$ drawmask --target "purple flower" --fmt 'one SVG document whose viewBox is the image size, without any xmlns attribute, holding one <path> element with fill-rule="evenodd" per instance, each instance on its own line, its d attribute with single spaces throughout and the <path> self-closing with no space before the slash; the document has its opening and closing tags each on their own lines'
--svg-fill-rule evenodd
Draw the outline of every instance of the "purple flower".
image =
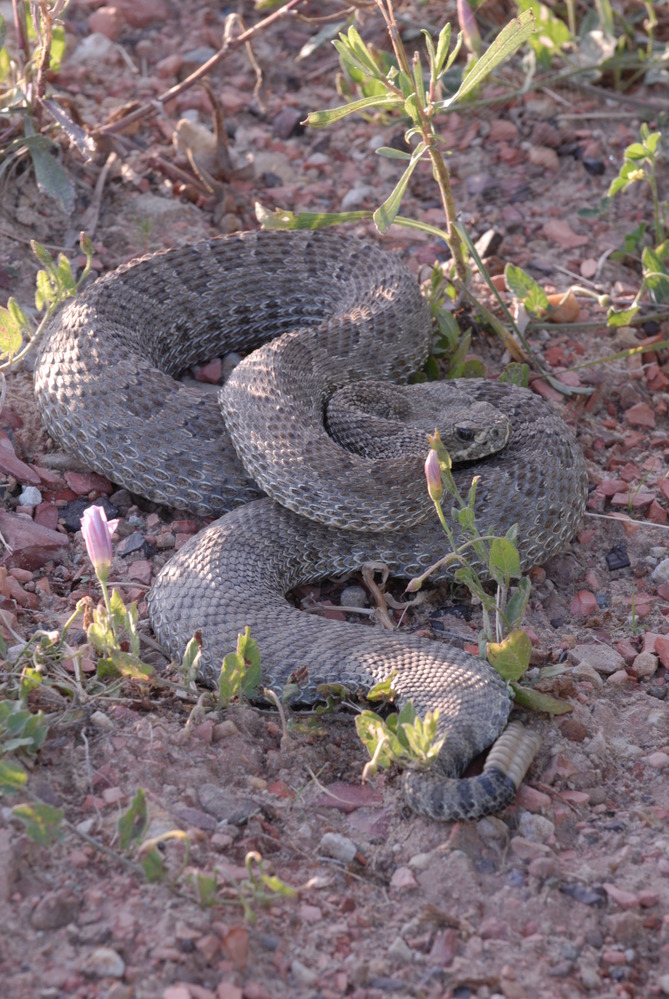
<svg viewBox="0 0 669 999">
<path fill-rule="evenodd" d="M 443 493 L 443 485 L 440 466 L 438 456 L 434 449 L 430 449 L 425 464 L 425 473 L 428 492 L 431 498 L 435 503 L 439 502 Z"/>
<path fill-rule="evenodd" d="M 118 525 L 118 519 L 108 522 L 105 511 L 102 507 L 94 505 L 85 509 L 81 521 L 81 528 L 89 557 L 93 565 L 96 575 L 101 582 L 106 582 L 111 564 L 112 558 L 112 550 L 111 537 Z"/>
</svg>

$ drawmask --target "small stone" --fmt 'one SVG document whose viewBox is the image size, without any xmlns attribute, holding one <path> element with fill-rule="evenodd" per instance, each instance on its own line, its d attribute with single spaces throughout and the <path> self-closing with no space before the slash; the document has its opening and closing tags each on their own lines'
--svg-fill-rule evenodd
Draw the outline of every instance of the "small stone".
<svg viewBox="0 0 669 999">
<path fill-rule="evenodd" d="M 164 532 L 166 533 L 159 534 L 156 539 L 156 549 L 163 550 L 174 548 L 176 539 L 174 534 L 170 532 Z"/>
<path fill-rule="evenodd" d="M 5 510 L 0 510 L 0 532 L 12 554 L 5 554 L 4 564 L 7 568 L 18 567 L 33 570 L 39 568 L 49 561 L 59 559 L 65 555 L 69 546 L 69 542 L 67 536 L 36 523 L 30 519 Z"/>
<path fill-rule="evenodd" d="M 614 686 L 619 685 L 624 685 L 632 679 L 625 669 L 618 670 L 608 676 L 607 683 Z"/>
<path fill-rule="evenodd" d="M 112 491 L 112 484 L 106 477 L 95 473 L 66 472 L 64 477 L 67 484 L 77 496 L 86 496 L 91 492 L 103 493 L 108 496 Z"/>
<path fill-rule="evenodd" d="M 654 413 L 650 406 L 644 402 L 640 402 L 625 411 L 623 415 L 624 420 L 631 426 L 652 429 L 656 427 L 656 422 Z"/>
<path fill-rule="evenodd" d="M 80 970 L 88 976 L 100 978 L 108 977 L 117 978 L 122 978 L 125 972 L 125 963 L 121 956 L 113 949 L 105 947 L 99 947 L 87 954 L 81 963 Z"/>
<path fill-rule="evenodd" d="M 152 568 L 151 563 L 147 560 L 142 559 L 133 561 L 130 565 L 128 571 L 129 578 L 145 585 L 150 585 L 151 577 Z"/>
<path fill-rule="evenodd" d="M 367 594 L 363 587 L 355 585 L 349 585 L 342 590 L 340 596 L 340 604 L 342 607 L 349 606 L 359 608 L 366 608 L 368 604 Z"/>
<path fill-rule="evenodd" d="M 658 985 L 663 995 L 669 996 L 669 974 L 661 976 L 658 980 Z"/>
<path fill-rule="evenodd" d="M 409 867 L 403 866 L 396 869 L 391 877 L 390 884 L 391 888 L 404 890 L 416 888 L 417 884 L 415 877 L 412 871 Z"/>
<path fill-rule="evenodd" d="M 63 927 L 74 921 L 79 911 L 80 905 L 75 895 L 67 891 L 53 891 L 46 894 L 40 899 L 30 917 L 31 926 L 37 930 L 51 930 Z"/>
<path fill-rule="evenodd" d="M 318 974 L 295 958 L 291 963 L 291 974 L 299 984 L 308 987 L 314 987 L 318 980 Z"/>
<path fill-rule="evenodd" d="M 567 739 L 572 742 L 583 742 L 587 736 L 587 728 L 581 721 L 575 718 L 565 718 L 560 725 L 560 730 Z"/>
<path fill-rule="evenodd" d="M 513 853 L 521 860 L 530 861 L 538 857 L 545 856 L 549 856 L 551 853 L 550 847 L 542 843 L 532 841 L 520 836 L 516 836 L 511 839 L 510 844 Z"/>
<path fill-rule="evenodd" d="M 119 9 L 128 24 L 134 28 L 143 28 L 156 23 L 165 24 L 168 17 L 168 10 L 164 0 L 114 0 L 114 6 Z"/>
<path fill-rule="evenodd" d="M 570 604 L 570 613 L 575 616 L 582 617 L 586 617 L 598 609 L 598 605 L 595 595 L 590 590 L 582 589 L 577 592 Z"/>
<path fill-rule="evenodd" d="M 388 949 L 388 954 L 390 958 L 401 963 L 409 964 L 413 962 L 414 957 L 414 953 L 401 936 L 397 936 Z"/>
<path fill-rule="evenodd" d="M 516 796 L 516 804 L 522 808 L 529 812 L 539 812 L 549 807 L 551 803 L 551 799 L 549 795 L 525 784 L 522 784 Z"/>
<path fill-rule="evenodd" d="M 620 907 L 625 909 L 636 908 L 639 904 L 639 899 L 637 895 L 624 889 L 619 888 L 613 884 L 604 882 L 603 887 L 608 897 Z"/>
<path fill-rule="evenodd" d="M 93 12 L 88 18 L 88 26 L 90 31 L 100 33 L 112 41 L 118 40 L 124 28 L 124 19 L 121 13 L 116 7 L 110 6 L 104 6 Z"/>
<path fill-rule="evenodd" d="M 100 731 L 108 732 L 114 730 L 114 722 L 103 712 L 97 709 L 90 717 L 90 723 Z"/>
<path fill-rule="evenodd" d="M 669 766 L 669 754 L 662 751 L 658 751 L 651 754 L 645 758 L 645 762 L 647 762 L 649 766 L 659 770 L 664 769 Z"/>
<path fill-rule="evenodd" d="M 568 654 L 569 661 L 578 665 L 586 662 L 599 673 L 610 674 L 625 668 L 625 662 L 622 656 L 614 649 L 607 645 L 591 643 L 575 646 Z"/>
<path fill-rule="evenodd" d="M 642 908 L 651 908 L 658 904 L 660 898 L 659 893 L 651 889 L 643 889 L 638 892 L 639 903 Z"/>
<path fill-rule="evenodd" d="M 528 873 L 532 876 L 543 880 L 557 875 L 559 868 L 556 859 L 552 857 L 547 856 L 545 857 L 537 857 L 531 861 L 528 867 Z"/>
<path fill-rule="evenodd" d="M 222 376 L 222 359 L 218 357 L 195 369 L 194 374 L 195 380 L 210 384 L 218 384 Z"/>
<path fill-rule="evenodd" d="M 631 667 L 637 677 L 650 677 L 657 671 L 658 665 L 658 657 L 652 653 L 646 652 L 641 652 L 633 660 Z"/>
<path fill-rule="evenodd" d="M 555 826 L 551 821 L 543 816 L 524 811 L 520 813 L 519 824 L 519 830 L 524 838 L 536 843 L 546 843 L 554 837 L 555 831 Z"/>
<path fill-rule="evenodd" d="M 37 487 L 31 485 L 24 487 L 18 498 L 18 503 L 23 506 L 34 507 L 38 505 L 42 502 L 42 495 L 40 491 Z"/>
<path fill-rule="evenodd" d="M 340 861 L 347 864 L 352 863 L 358 853 L 358 849 L 355 843 L 349 838 L 337 833 L 325 833 L 322 837 L 318 846 L 318 851 L 324 855 Z"/>
<path fill-rule="evenodd" d="M 116 548 L 116 552 L 119 556 L 124 557 L 142 549 L 145 542 L 144 537 L 140 531 L 136 531 L 124 538 L 118 544 Z"/>
<path fill-rule="evenodd" d="M 669 582 L 669 558 L 665 558 L 659 562 L 650 575 L 650 580 L 656 585 Z"/>
</svg>

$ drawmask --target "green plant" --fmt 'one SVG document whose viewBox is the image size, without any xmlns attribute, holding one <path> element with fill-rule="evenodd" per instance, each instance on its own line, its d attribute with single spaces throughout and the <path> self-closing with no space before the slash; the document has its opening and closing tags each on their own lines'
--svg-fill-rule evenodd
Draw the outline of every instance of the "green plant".
<svg viewBox="0 0 669 999">
<path fill-rule="evenodd" d="M 462 497 L 453 478 L 451 460 L 437 433 L 429 438 L 430 448 L 425 466 L 427 487 L 451 550 L 420 576 L 410 581 L 406 592 L 414 592 L 420 589 L 424 581 L 437 570 L 449 569 L 455 582 L 464 585 L 481 605 L 483 626 L 479 636 L 479 651 L 510 686 L 514 698 L 527 706 L 554 713 L 570 710 L 569 706 L 546 695 L 520 687 L 519 681 L 529 667 L 532 648 L 528 634 L 520 627 L 531 594 L 531 583 L 521 572 L 519 553 L 516 545 L 518 525 L 511 526 L 504 536 L 482 535 L 476 523 L 475 507 L 478 476 L 474 477 L 466 499 Z M 459 533 L 458 539 L 447 519 L 442 506 L 445 496 L 454 502 L 449 514 Z M 494 593 L 489 593 L 481 575 L 495 584 Z"/>
<path fill-rule="evenodd" d="M 5 308 L 0 308 L 0 373 L 17 366 L 38 343 L 41 335 L 54 312 L 67 298 L 75 296 L 90 272 L 93 254 L 93 244 L 83 231 L 80 236 L 80 247 L 87 260 L 79 279 L 75 280 L 68 259 L 61 253 L 55 261 L 45 247 L 35 241 L 31 241 L 31 248 L 42 266 L 36 278 L 35 308 L 42 315 L 36 327 L 30 316 L 22 309 L 14 298 L 10 297 Z"/>
<path fill-rule="evenodd" d="M 0 120 L 4 126 L 0 134 L 0 177 L 26 157 L 30 158 L 39 190 L 58 201 L 64 211 L 71 212 L 74 207 L 74 184 L 58 157 L 60 146 L 47 134 L 59 126 L 66 130 L 70 139 L 84 152 L 90 152 L 91 142 L 81 128 L 77 127 L 57 101 L 47 96 L 47 71 L 57 72 L 65 50 L 65 33 L 60 19 L 68 0 L 12 0 L 16 47 L 10 52 L 6 45 L 6 24 L 0 15 Z"/>
<path fill-rule="evenodd" d="M 248 699 L 256 695 L 261 683 L 261 669 L 260 656 L 257 644 L 251 637 L 250 630 L 247 625 L 244 634 L 238 634 L 236 651 L 225 656 L 218 679 L 218 706 L 224 708 L 228 706 L 231 700 L 241 694 Z"/>
<path fill-rule="evenodd" d="M 461 287 L 467 286 L 468 270 L 463 250 L 461 233 L 456 223 L 456 210 L 442 141 L 435 126 L 436 116 L 472 95 L 491 72 L 515 51 L 533 31 L 533 16 L 529 11 L 507 26 L 481 58 L 470 63 L 457 91 L 446 98 L 441 97 L 442 80 L 456 59 L 462 43 L 462 33 L 451 50 L 451 26 L 447 22 L 440 31 L 435 45 L 429 32 L 424 30 L 425 57 L 416 52 L 410 60 L 396 23 L 392 0 L 374 0 L 384 20 L 392 44 L 395 60 L 391 62 L 370 50 L 353 25 L 333 43 L 345 68 L 356 75 L 362 88 L 367 87 L 371 92 L 338 108 L 310 113 L 306 121 L 313 128 L 325 127 L 350 114 L 372 109 L 405 117 L 410 123 L 405 135 L 407 151 L 384 146 L 376 150 L 378 155 L 405 162 L 406 166 L 393 191 L 374 212 L 350 212 L 331 214 L 304 213 L 297 215 L 277 209 L 273 213 L 257 206 L 258 219 L 265 228 L 310 228 L 371 217 L 380 233 L 384 233 L 394 223 L 421 230 L 446 241 L 452 254 L 456 279 Z M 440 195 L 446 224 L 445 230 L 399 215 L 400 206 L 413 172 L 425 160 L 430 162 Z M 427 74 L 422 60 L 427 56 Z"/>
<path fill-rule="evenodd" d="M 392 712 L 383 718 L 371 710 L 364 710 L 356 716 L 356 728 L 358 736 L 370 754 L 370 760 L 364 767 L 362 777 L 363 781 L 372 777 L 379 768 L 387 768 L 393 763 L 426 767 L 433 763 L 442 747 L 446 737 L 437 738 L 438 710 L 427 713 L 423 720 L 418 716 L 411 701 L 406 701 L 399 712 Z M 386 702 L 395 700 L 394 675 L 374 686 L 367 694 L 365 699 L 369 701 L 381 700 Z"/>
</svg>

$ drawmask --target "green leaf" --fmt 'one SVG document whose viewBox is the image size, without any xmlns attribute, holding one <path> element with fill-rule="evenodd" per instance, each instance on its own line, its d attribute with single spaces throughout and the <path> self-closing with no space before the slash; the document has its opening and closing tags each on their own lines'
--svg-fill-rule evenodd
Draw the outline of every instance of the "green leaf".
<svg viewBox="0 0 669 999">
<path fill-rule="evenodd" d="M 520 705 L 529 709 L 545 712 L 549 714 L 558 715 L 567 713 L 573 710 L 571 705 L 548 694 L 543 693 L 511 681 L 510 684 L 513 694 L 514 700 Z"/>
<path fill-rule="evenodd" d="M 65 54 L 66 46 L 66 39 L 63 25 L 54 25 L 52 28 L 52 40 L 49 54 L 50 58 L 49 65 L 49 69 L 53 72 L 57 73 L 60 69 L 60 65 Z"/>
<path fill-rule="evenodd" d="M 642 262 L 645 286 L 654 302 L 661 305 L 669 302 L 669 275 L 664 267 L 660 258 L 655 251 L 647 247 L 642 254 Z"/>
<path fill-rule="evenodd" d="M 522 303 L 530 314 L 537 316 L 543 316 L 549 307 L 547 295 L 536 281 L 521 268 L 511 264 L 507 264 L 504 273 L 506 284 L 509 289 Z"/>
<path fill-rule="evenodd" d="M 502 677 L 506 681 L 512 680 L 517 681 L 525 672 L 529 666 L 532 648 L 531 640 L 525 631 L 518 629 L 513 631 L 500 643 L 487 642 L 487 659 L 493 667 Z"/>
<path fill-rule="evenodd" d="M 165 864 L 162 855 L 156 846 L 154 846 L 143 854 L 140 862 L 145 874 L 146 878 L 149 883 L 158 883 L 164 880 L 166 872 Z"/>
<path fill-rule="evenodd" d="M 639 306 L 633 306 L 632 308 L 616 312 L 612 306 L 607 313 L 607 325 L 611 328 L 618 328 L 629 325 L 639 311 Z"/>
<path fill-rule="evenodd" d="M 531 581 L 526 577 L 522 577 L 508 599 L 505 614 L 508 630 L 513 630 L 519 626 L 522 620 L 531 592 Z"/>
<path fill-rule="evenodd" d="M 23 767 L 18 763 L 14 761 L 0 758 L 0 793 L 15 793 L 24 787 L 27 782 L 27 774 Z"/>
<path fill-rule="evenodd" d="M 27 834 L 33 841 L 42 846 L 47 846 L 59 839 L 62 834 L 63 809 L 42 803 L 30 804 L 15 805 L 11 812 L 24 824 Z"/>
<path fill-rule="evenodd" d="M 363 211 L 336 213 L 295 213 L 280 209 L 269 210 L 256 201 L 255 206 L 255 214 L 260 224 L 264 230 L 274 230 L 315 229 L 350 222 L 355 222 L 371 218 L 373 213 L 369 211 Z"/>
<path fill-rule="evenodd" d="M 257 643 L 251 636 L 250 628 L 247 626 L 244 633 L 238 636 L 237 653 L 242 656 L 244 664 L 244 674 L 242 684 L 242 693 L 249 699 L 254 697 L 262 683 L 261 658 Z"/>
<path fill-rule="evenodd" d="M 396 159 L 409 160 L 413 157 L 411 153 L 391 147 L 383 146 L 375 150 L 376 155 L 391 159 Z"/>
<path fill-rule="evenodd" d="M 392 703 L 396 698 L 397 694 L 395 686 L 395 682 L 397 677 L 397 671 L 393 671 L 385 680 L 374 685 L 365 695 L 365 699 L 369 701 L 381 701 L 385 703 Z"/>
<path fill-rule="evenodd" d="M 426 150 L 425 143 L 420 143 L 413 152 L 411 160 L 402 175 L 395 188 L 386 200 L 373 214 L 374 221 L 380 233 L 385 233 L 392 223 L 399 210 L 400 205 L 412 174 Z"/>
<path fill-rule="evenodd" d="M 263 874 L 260 879 L 263 885 L 270 891 L 283 897 L 293 897 L 297 895 L 297 890 L 284 882 L 276 876 Z"/>
<path fill-rule="evenodd" d="M 490 568 L 493 578 L 499 583 L 507 584 L 511 578 L 517 578 L 521 575 L 519 555 L 517 550 L 507 538 L 498 537 L 493 540 L 490 547 Z"/>
<path fill-rule="evenodd" d="M 148 827 L 148 816 L 145 793 L 142 789 L 138 789 L 128 809 L 119 819 L 117 825 L 119 837 L 119 845 L 122 850 L 127 850 L 132 844 L 141 842 Z"/>
<path fill-rule="evenodd" d="M 346 35 L 340 35 L 340 41 L 333 43 L 340 55 L 355 62 L 361 70 L 378 79 L 383 79 L 383 76 L 374 57 L 363 41 L 355 26 L 351 25 Z"/>
<path fill-rule="evenodd" d="M 642 160 L 646 159 L 647 153 L 646 147 L 640 143 L 635 142 L 626 147 L 624 153 L 625 159 L 636 160 Z"/>
<path fill-rule="evenodd" d="M 493 70 L 517 50 L 530 36 L 534 30 L 534 17 L 531 10 L 527 10 L 507 24 L 488 49 L 465 77 L 454 96 L 434 106 L 438 109 L 444 109 L 456 101 L 460 101 L 468 94 L 474 91 Z"/>
<path fill-rule="evenodd" d="M 384 108 L 390 109 L 394 107 L 401 107 L 402 103 L 396 95 L 376 95 L 359 99 L 348 104 L 324 111 L 312 112 L 307 116 L 307 123 L 310 127 L 319 128 L 329 125 L 352 113 L 371 107 Z"/>
<path fill-rule="evenodd" d="M 64 212 L 71 215 L 74 210 L 75 200 L 75 188 L 72 180 L 60 161 L 51 152 L 58 149 L 58 145 L 42 135 L 32 135 L 24 139 L 32 161 L 38 190 L 58 202 Z"/>
<path fill-rule="evenodd" d="M 438 77 L 441 73 L 448 55 L 451 41 L 451 24 L 446 22 L 439 33 L 436 52 L 435 64 L 436 76 Z M 460 36 L 458 44 L 458 49 L 462 40 Z"/>
<path fill-rule="evenodd" d="M 427 103 L 427 99 L 424 82 L 422 65 L 418 55 L 415 55 L 412 68 L 415 90 L 416 95 L 422 108 L 425 108 Z"/>
<path fill-rule="evenodd" d="M 516 385 L 520 387 L 528 387 L 529 381 L 529 366 L 527 363 L 509 362 L 506 366 L 504 371 L 498 380 L 507 383 Z"/>
<path fill-rule="evenodd" d="M 8 310 L 0 307 L 0 353 L 7 356 L 10 360 L 21 348 L 23 341 L 21 330 Z"/>
</svg>

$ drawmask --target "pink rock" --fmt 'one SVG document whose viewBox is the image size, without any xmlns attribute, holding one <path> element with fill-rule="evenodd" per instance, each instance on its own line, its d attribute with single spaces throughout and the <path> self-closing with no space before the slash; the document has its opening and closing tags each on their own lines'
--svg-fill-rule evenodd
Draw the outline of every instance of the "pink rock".
<svg viewBox="0 0 669 999">
<path fill-rule="evenodd" d="M 616 950 L 612 948 L 604 948 L 601 953 L 601 961 L 606 964 L 621 966 L 627 964 L 627 959 L 624 951 Z"/>
<path fill-rule="evenodd" d="M 406 867 L 400 867 L 396 869 L 391 878 L 390 887 L 397 889 L 412 889 L 417 887 L 417 883 L 414 875 L 410 868 Z"/>
<path fill-rule="evenodd" d="M 655 428 L 656 424 L 654 412 L 647 403 L 640 402 L 626 410 L 624 414 L 624 419 L 630 426 L 639 426 L 649 428 Z"/>
<path fill-rule="evenodd" d="M 458 943 L 458 938 L 457 933 L 454 929 L 450 928 L 436 933 L 433 945 L 427 959 L 428 964 L 435 966 L 446 966 L 451 964 L 457 953 Z"/>
<path fill-rule="evenodd" d="M 649 651 L 654 651 L 659 657 L 662 664 L 665 669 L 669 668 L 669 636 L 659 635 L 655 639 L 652 649 Z"/>
<path fill-rule="evenodd" d="M 62 477 L 57 473 L 52 470 L 36 464 L 32 464 L 31 466 L 38 475 L 43 485 L 54 487 L 58 487 L 63 485 Z"/>
<path fill-rule="evenodd" d="M 650 889 L 641 889 L 638 894 L 639 903 L 642 908 L 651 908 L 658 904 L 659 900 L 659 893 Z"/>
<path fill-rule="evenodd" d="M 140 559 L 132 562 L 129 567 L 128 574 L 129 578 L 146 585 L 149 585 L 151 578 L 151 564 L 148 560 Z"/>
<path fill-rule="evenodd" d="M 608 676 L 607 681 L 608 684 L 617 685 L 623 685 L 633 680 L 633 678 L 623 669 L 616 671 Z"/>
<path fill-rule="evenodd" d="M 620 907 L 624 909 L 636 908 L 640 904 L 638 895 L 629 891 L 622 889 L 611 883 L 604 883 L 603 887 L 608 897 Z"/>
<path fill-rule="evenodd" d="M 337 781 L 327 785 L 326 789 L 327 793 L 321 794 L 315 801 L 318 808 L 333 808 L 346 813 L 352 812 L 362 807 L 380 807 L 383 803 L 383 796 L 369 784 L 351 784 L 341 781 Z"/>
<path fill-rule="evenodd" d="M 666 753 L 661 751 L 657 751 L 646 757 L 646 762 L 652 767 L 656 769 L 665 769 L 669 764 L 669 755 Z"/>
<path fill-rule="evenodd" d="M 194 370 L 194 378 L 199 381 L 211 384 L 218 384 L 222 376 L 222 362 L 221 358 L 215 358 Z"/>
<path fill-rule="evenodd" d="M 164 0 L 115 0 L 115 6 L 122 14 L 128 24 L 136 28 L 146 27 L 154 23 L 167 22 L 168 10 Z"/>
<path fill-rule="evenodd" d="M 570 613 L 575 616 L 586 617 L 591 613 L 599 609 L 595 595 L 589 590 L 583 589 L 578 591 L 576 595 L 571 602 L 570 607 Z"/>
<path fill-rule="evenodd" d="M 87 495 L 91 492 L 110 494 L 113 489 L 112 483 L 104 476 L 94 473 L 65 472 L 65 480 L 67 484 L 77 496 Z"/>
<path fill-rule="evenodd" d="M 571 249 L 588 244 L 591 241 L 589 235 L 579 235 L 573 231 L 567 222 L 563 219 L 549 219 L 542 228 L 543 233 L 547 238 L 563 247 Z"/>
<path fill-rule="evenodd" d="M 33 570 L 52 560 L 60 560 L 66 555 L 69 545 L 67 536 L 36 523 L 29 519 L 7 511 L 0 510 L 0 531 L 12 551 L 5 559 L 5 565 L 9 568 L 16 566 Z"/>
<path fill-rule="evenodd" d="M 58 509 L 54 503 L 49 501 L 44 501 L 37 506 L 35 513 L 35 522 L 51 530 L 55 530 L 58 523 Z"/>
<path fill-rule="evenodd" d="M 114 6 L 102 6 L 88 17 L 88 25 L 91 32 L 98 32 L 112 41 L 116 41 L 120 36 L 123 30 L 125 24 L 125 20 L 120 10 Z"/>
<path fill-rule="evenodd" d="M 537 813 L 550 806 L 551 802 L 550 796 L 525 784 L 522 784 L 516 796 L 516 804 L 530 812 Z"/>
<path fill-rule="evenodd" d="M 6 474 L 11 475 L 24 485 L 32 485 L 36 486 L 40 484 L 40 477 L 32 468 L 16 456 L 12 443 L 7 435 L 4 431 L 0 431 L 0 471 Z"/>
</svg>

